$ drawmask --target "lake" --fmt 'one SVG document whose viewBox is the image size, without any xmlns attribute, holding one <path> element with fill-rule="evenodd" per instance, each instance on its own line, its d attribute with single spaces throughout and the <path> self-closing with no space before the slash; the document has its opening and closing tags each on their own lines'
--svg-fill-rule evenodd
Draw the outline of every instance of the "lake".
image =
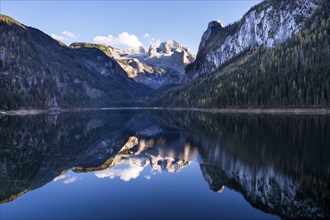
<svg viewBox="0 0 330 220">
<path fill-rule="evenodd" d="M 57 115 L 42 114 L 30 116 L 4 116 L 0 118 L 0 219 L 243 219 L 316 218 L 330 218 L 330 116 L 230 114 L 221 114 L 186 111 L 144 110 L 92 111 L 64 113 Z"/>
</svg>

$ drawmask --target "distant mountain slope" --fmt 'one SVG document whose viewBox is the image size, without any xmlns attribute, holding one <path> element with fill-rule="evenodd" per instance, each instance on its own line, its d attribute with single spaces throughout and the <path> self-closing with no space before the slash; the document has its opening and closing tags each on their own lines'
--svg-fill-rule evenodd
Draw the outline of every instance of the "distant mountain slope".
<svg viewBox="0 0 330 220">
<path fill-rule="evenodd" d="M 187 78 L 184 70 L 186 66 L 195 60 L 195 56 L 188 48 L 173 40 L 169 40 L 159 44 L 152 44 L 147 52 L 143 47 L 133 49 L 125 50 L 124 51 L 108 46 L 86 43 L 74 43 L 69 46 L 73 48 L 80 48 L 85 47 L 89 48 L 94 47 L 101 49 L 109 56 L 114 58 L 117 62 L 125 71 L 128 77 L 139 83 L 146 85 L 154 89 L 157 89 L 166 85 L 181 84 L 187 81 Z"/>
<path fill-rule="evenodd" d="M 309 106 L 330 106 L 330 15 L 330 3 L 327 1 L 313 11 L 309 19 L 305 20 L 301 25 L 301 31 L 297 33 L 283 43 L 278 45 L 273 48 L 268 48 L 266 44 L 255 48 L 246 48 L 240 53 L 222 63 L 214 74 L 206 74 L 184 85 L 179 87 L 157 92 L 157 96 L 153 98 L 150 105 L 155 106 L 163 105 L 168 106 L 197 107 L 223 107 L 228 106 L 241 107 L 239 106 L 252 107 Z M 197 65 L 196 62 L 207 65 L 208 61 L 204 63 L 199 59 L 197 54 L 197 59 L 193 65 Z M 275 1 L 266 1 L 260 5 L 268 4 Z M 293 1 L 288 1 L 289 6 Z M 296 3 L 300 4 L 301 0 Z"/>
<path fill-rule="evenodd" d="M 255 48 L 262 46 L 269 48 L 275 45 L 282 43 L 302 28 L 303 22 L 311 16 L 312 12 L 317 6 L 321 5 L 324 0 L 266 0 L 252 8 L 246 13 L 240 21 L 234 23 L 224 27 L 220 21 L 214 21 L 210 22 L 207 29 L 203 35 L 200 43 L 196 61 L 187 67 L 187 73 L 190 78 L 195 78 L 200 75 L 213 72 L 217 70 L 219 66 L 229 59 L 249 48 Z"/>
<path fill-rule="evenodd" d="M 5 15 L 0 15 L 0 37 L 1 41 L 0 50 L 0 109 L 6 110 L 11 109 L 25 108 L 78 107 L 109 106 L 118 105 L 136 105 L 136 101 L 142 97 L 146 96 L 150 89 L 149 87 L 142 85 L 127 77 L 125 72 L 116 61 L 107 54 L 103 48 L 92 47 L 86 48 L 70 48 L 57 41 L 40 31 L 34 28 L 26 26 Z"/>
</svg>

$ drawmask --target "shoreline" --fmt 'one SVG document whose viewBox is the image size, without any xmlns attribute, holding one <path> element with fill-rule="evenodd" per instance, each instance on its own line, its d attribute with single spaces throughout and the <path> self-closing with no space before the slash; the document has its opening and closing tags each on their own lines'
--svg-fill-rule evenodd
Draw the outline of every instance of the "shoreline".
<svg viewBox="0 0 330 220">
<path fill-rule="evenodd" d="M 83 108 L 61 109 L 47 109 L 45 110 L 41 109 L 37 109 L 25 110 L 27 109 L 20 110 L 0 111 L 0 116 L 22 116 L 44 114 L 58 114 L 68 112 L 96 111 L 127 110 L 157 110 L 180 111 L 191 111 L 211 113 L 228 114 L 262 114 L 285 115 L 330 115 L 330 108 L 277 108 L 187 108 L 165 107 L 110 107 L 106 108 Z"/>
<path fill-rule="evenodd" d="M 207 109 L 199 108 L 190 108 L 184 109 L 178 108 L 174 108 L 171 110 L 184 111 L 186 110 L 190 111 L 194 111 L 210 113 L 232 114 L 264 114 L 283 115 L 330 115 L 330 108 L 205 108 Z"/>
</svg>

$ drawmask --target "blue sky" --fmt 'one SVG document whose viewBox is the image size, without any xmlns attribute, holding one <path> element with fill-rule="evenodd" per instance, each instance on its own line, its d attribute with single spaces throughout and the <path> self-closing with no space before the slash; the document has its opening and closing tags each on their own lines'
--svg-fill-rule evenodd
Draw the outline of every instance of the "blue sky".
<svg viewBox="0 0 330 220">
<path fill-rule="evenodd" d="M 148 48 L 151 42 L 163 41 L 174 39 L 187 46 L 196 54 L 202 34 L 206 29 L 209 21 L 221 19 L 225 25 L 231 23 L 240 19 L 244 13 L 254 5 L 262 1 L 261 0 L 209 1 L 110 1 L 65 1 L 61 0 L 53 1 L 24 1 L 0 0 L 0 7 L 1 14 L 6 14 L 26 25 L 37 28 L 50 35 L 61 40 L 67 44 L 78 41 L 104 43 L 123 49 L 125 49 L 129 46 L 137 46 L 142 44 Z"/>
</svg>

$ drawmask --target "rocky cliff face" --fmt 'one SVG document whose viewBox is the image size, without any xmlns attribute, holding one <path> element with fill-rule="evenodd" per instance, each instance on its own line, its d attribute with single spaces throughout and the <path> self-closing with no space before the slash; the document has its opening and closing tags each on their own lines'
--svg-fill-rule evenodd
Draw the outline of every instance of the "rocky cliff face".
<svg viewBox="0 0 330 220">
<path fill-rule="evenodd" d="M 302 26 L 303 22 L 309 18 L 315 8 L 324 2 L 323 0 L 296 0 L 282 1 L 267 0 L 252 8 L 245 14 L 241 20 L 233 24 L 224 27 L 220 21 L 214 21 L 210 22 L 207 29 L 203 35 L 200 43 L 196 61 L 187 67 L 186 71 L 190 78 L 195 78 L 200 75 L 213 72 L 222 64 L 231 58 L 247 49 L 261 46 L 268 47 L 272 47 L 285 41 L 294 34 L 298 32 Z"/>
<path fill-rule="evenodd" d="M 89 44 L 83 48 L 78 43 L 69 47 L 53 39 L 49 36 L 38 30 L 24 25 L 7 16 L 1 15 L 0 20 L 0 26 L 1 30 L 0 35 L 1 42 L 0 51 L 0 108 L 5 110 L 23 108 L 48 108 L 56 106 L 65 108 L 72 107 L 112 106 L 119 102 L 124 102 L 128 103 L 133 102 L 142 97 L 148 92 L 150 88 L 140 84 L 129 78 L 127 78 L 126 73 L 116 61 L 111 57 L 116 51 L 107 48 L 103 46 Z"/>
<path fill-rule="evenodd" d="M 184 64 L 188 64 L 194 61 L 195 57 L 189 49 L 178 42 L 174 40 L 170 40 L 162 43 L 160 45 L 154 44 L 151 45 L 148 51 L 148 58 L 150 59 L 154 57 L 156 57 L 171 56 L 177 52 L 178 53 L 182 53 L 183 63 Z M 178 64 L 176 65 L 182 65 L 181 61 L 176 63 Z"/>
<path fill-rule="evenodd" d="M 243 44 L 235 42 L 228 44 L 222 42 L 237 35 L 239 25 L 245 24 L 244 19 L 236 24 L 224 27 L 218 22 L 212 22 L 208 30 L 212 33 L 201 47 L 195 62 L 186 68 L 187 76 L 193 79 L 203 73 L 210 73 L 215 70 L 212 74 L 205 74 L 181 86 L 157 92 L 151 99 L 150 106 L 172 106 L 208 108 L 239 107 L 290 107 L 313 106 L 326 107 L 330 105 L 329 72 L 329 65 L 325 65 L 330 60 L 329 37 L 330 21 L 329 17 L 330 7 L 329 0 L 315 7 L 308 19 L 304 14 L 298 32 L 284 42 L 268 49 L 267 45 L 248 47 L 238 54 L 234 46 Z M 264 4 L 254 7 L 251 11 L 261 10 L 272 1 L 265 1 Z M 227 55 L 233 56 L 221 64 L 218 58 Z M 209 62 L 206 58 L 218 51 L 218 56 L 214 56 Z M 283 23 L 277 23 L 282 27 L 287 26 L 290 20 Z M 293 2 L 277 1 L 281 5 L 286 5 Z M 264 44 L 271 44 L 272 40 L 267 37 Z M 229 48 L 230 53 L 222 52 L 222 48 Z M 254 37 L 252 42 L 257 42 Z M 304 8 L 308 4 L 304 2 Z M 288 36 L 284 38 L 274 38 L 282 40 Z"/>
</svg>

